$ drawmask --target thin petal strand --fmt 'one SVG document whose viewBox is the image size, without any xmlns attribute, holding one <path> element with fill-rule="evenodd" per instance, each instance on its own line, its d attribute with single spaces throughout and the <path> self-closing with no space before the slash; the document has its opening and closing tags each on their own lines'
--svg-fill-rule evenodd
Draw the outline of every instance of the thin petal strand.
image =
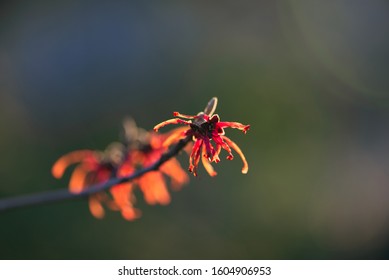
<svg viewBox="0 0 389 280">
<path fill-rule="evenodd" d="M 203 140 L 206 150 L 206 155 L 209 160 L 212 160 L 214 156 L 215 152 L 215 151 L 208 138 L 206 136 Z"/>
<path fill-rule="evenodd" d="M 93 155 L 93 151 L 87 150 L 80 150 L 72 152 L 71 152 L 60 157 L 54 164 L 51 171 L 53 176 L 58 179 L 62 177 L 64 172 L 68 166 L 82 161 L 87 157 L 91 155 Z"/>
<path fill-rule="evenodd" d="M 219 154 L 220 154 L 222 148 L 220 144 L 216 144 L 216 148 L 214 157 L 213 158 L 212 162 L 216 162 L 216 163 L 220 162 Z"/>
<path fill-rule="evenodd" d="M 101 204 L 99 200 L 96 196 L 97 195 L 94 195 L 89 198 L 89 207 L 90 211 L 95 218 L 101 219 L 104 217 L 105 213 L 104 209 Z"/>
<path fill-rule="evenodd" d="M 167 147 L 176 142 L 184 138 L 190 130 L 186 127 L 183 127 L 178 129 L 169 135 L 163 142 L 163 147 Z"/>
<path fill-rule="evenodd" d="M 160 169 L 163 173 L 170 177 L 171 177 L 172 183 L 172 188 L 176 190 L 179 190 L 182 186 L 183 185 L 188 183 L 189 181 L 189 177 L 185 171 L 181 168 L 180 164 L 177 159 L 173 158 L 172 158 L 161 166 Z"/>
<path fill-rule="evenodd" d="M 123 218 L 129 221 L 132 221 L 141 217 L 142 213 L 141 211 L 135 208 L 131 207 L 126 207 L 122 209 L 121 212 Z"/>
<path fill-rule="evenodd" d="M 241 158 L 243 162 L 242 172 L 243 174 L 247 174 L 248 170 L 248 164 L 246 159 L 243 153 L 239 147 L 236 143 L 232 141 L 232 140 L 225 136 L 221 136 L 226 143 L 233 149 L 238 153 Z"/>
<path fill-rule="evenodd" d="M 70 178 L 69 185 L 69 191 L 76 194 L 82 192 L 84 188 L 85 184 L 85 181 L 87 173 L 85 169 L 84 169 L 82 165 L 80 165 L 75 168 Z"/>
<path fill-rule="evenodd" d="M 131 221 L 136 219 L 140 217 L 141 213 L 138 209 L 134 208 L 133 203 L 135 202 L 135 198 L 132 192 L 133 190 L 133 184 L 131 183 L 125 183 L 118 185 L 111 188 L 111 193 L 116 203 L 119 207 L 119 209 L 123 217 L 127 220 Z"/>
<path fill-rule="evenodd" d="M 198 166 L 200 160 L 201 154 L 201 148 L 199 148 L 195 154 L 194 157 L 194 167 L 193 172 L 194 176 L 197 176 L 197 172 Z"/>
<path fill-rule="evenodd" d="M 196 118 L 196 116 L 190 115 L 182 114 L 178 112 L 173 112 L 173 116 L 178 117 L 179 117 L 187 119 L 192 119 Z"/>
<path fill-rule="evenodd" d="M 152 171 L 142 176 L 139 180 L 139 184 L 142 191 L 144 195 L 146 202 L 151 205 L 157 204 L 166 205 L 170 203 L 170 196 L 168 192 L 165 184 L 164 179 L 161 173 L 157 171 Z"/>
<path fill-rule="evenodd" d="M 218 125 L 218 127 L 223 128 L 228 128 L 226 127 L 235 128 L 241 130 L 245 133 L 250 129 L 250 125 L 244 125 L 238 122 L 219 122 Z"/>
<path fill-rule="evenodd" d="M 202 157 L 202 162 L 204 167 L 210 176 L 213 177 L 217 175 L 217 173 L 214 169 L 213 167 L 209 161 L 206 157 L 206 150 L 204 146 L 203 145 L 202 152 L 203 156 Z"/>
<path fill-rule="evenodd" d="M 193 146 L 192 151 L 189 158 L 189 172 L 193 172 L 195 175 L 194 171 L 196 166 L 193 163 L 194 160 L 196 155 L 200 149 L 203 142 L 202 140 L 198 139 Z"/>
<path fill-rule="evenodd" d="M 167 125 L 172 124 L 179 124 L 190 125 L 191 123 L 191 121 L 185 121 L 180 119 L 176 119 L 176 118 L 174 119 L 170 119 L 163 122 L 162 122 L 154 127 L 154 131 L 156 132 L 161 128 Z"/>
<path fill-rule="evenodd" d="M 233 158 L 232 152 L 230 148 L 223 140 L 222 136 L 217 135 L 213 135 L 213 140 L 225 150 L 230 154 L 227 157 L 228 160 L 232 160 Z"/>
</svg>

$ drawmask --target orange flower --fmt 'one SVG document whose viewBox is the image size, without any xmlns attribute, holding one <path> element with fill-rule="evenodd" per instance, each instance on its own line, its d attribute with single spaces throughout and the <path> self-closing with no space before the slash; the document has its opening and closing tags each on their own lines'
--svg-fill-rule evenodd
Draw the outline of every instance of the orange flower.
<svg viewBox="0 0 389 280">
<path fill-rule="evenodd" d="M 210 101 L 204 111 L 194 116 L 181 114 L 177 112 L 172 113 L 174 116 L 179 118 L 170 119 L 159 124 L 154 127 L 154 131 L 157 131 L 161 128 L 169 124 L 182 124 L 186 126 L 185 129 L 172 134 L 166 141 L 165 146 L 188 136 L 192 136 L 194 140 L 194 144 L 190 155 L 189 164 L 189 171 L 193 172 L 194 176 L 197 176 L 197 168 L 201 157 L 205 170 L 212 176 L 218 175 L 212 166 L 210 162 L 219 162 L 220 160 L 219 155 L 222 148 L 228 152 L 227 160 L 232 160 L 233 158 L 231 148 L 235 150 L 240 156 L 243 162 L 242 174 L 246 174 L 248 171 L 248 164 L 244 155 L 239 147 L 230 139 L 223 134 L 225 134 L 224 127 L 236 128 L 243 131 L 245 134 L 249 129 L 251 125 L 246 125 L 236 122 L 221 122 L 220 118 L 217 114 L 213 114 L 217 105 L 217 98 L 213 97 Z M 215 148 L 212 142 L 212 140 L 215 144 Z"/>
<path fill-rule="evenodd" d="M 189 181 L 189 177 L 181 167 L 177 159 L 172 158 L 163 164 L 158 171 L 152 171 L 145 174 L 136 181 L 144 195 L 145 200 L 147 203 L 152 205 L 157 204 L 165 205 L 169 203 L 171 199 L 165 182 L 164 175 L 170 178 L 172 187 L 173 189 L 178 190 Z M 147 132 L 138 128 L 133 120 L 127 119 L 124 124 L 127 143 L 131 143 L 135 139 L 137 139 L 137 143 L 130 144 L 133 148 L 129 150 L 128 160 L 132 160 L 133 164 L 143 167 L 147 167 L 153 164 L 167 151 L 167 147 L 163 145 L 164 142 L 171 134 L 161 135 L 151 132 Z"/>
<path fill-rule="evenodd" d="M 52 168 L 52 173 L 55 178 L 61 178 L 67 167 L 73 164 L 77 164 L 70 178 L 69 187 L 70 192 L 75 193 L 80 193 L 89 186 L 99 183 L 103 183 L 113 177 L 125 177 L 134 173 L 137 167 L 148 167 L 157 161 L 167 149 L 163 144 L 170 135 L 159 135 L 152 132 L 147 132 L 142 129 L 138 128 L 133 120 L 127 119 L 124 123 L 124 137 L 123 144 L 119 143 L 113 143 L 103 152 L 87 150 L 81 150 L 72 152 L 63 156 L 56 161 Z M 152 171 L 148 172 L 133 182 L 128 182 L 117 185 L 110 188 L 111 198 L 107 192 L 100 192 L 89 197 L 89 207 L 92 214 L 97 218 L 102 218 L 105 213 L 103 204 L 112 210 L 119 210 L 126 220 L 133 220 L 141 217 L 141 212 L 134 207 L 136 200 L 134 194 L 134 188 L 139 186 L 144 195 L 145 201 L 149 204 L 158 204 L 165 205 L 169 203 L 171 199 L 165 181 L 165 176 L 169 177 L 171 182 L 172 187 L 176 190 L 180 189 L 182 185 L 187 183 L 189 178 L 178 162 L 175 158 L 171 158 L 161 166 L 158 171 Z"/>
<path fill-rule="evenodd" d="M 73 164 L 77 164 L 70 178 L 69 185 L 70 192 L 77 193 L 81 192 L 91 185 L 104 182 L 114 176 L 118 166 L 122 164 L 123 154 L 123 145 L 119 143 L 113 143 L 103 152 L 84 150 L 75 151 L 67 154 L 59 158 L 52 167 L 52 173 L 54 177 L 58 179 L 62 177 L 67 167 Z M 136 219 L 140 216 L 140 212 L 132 206 L 135 200 L 132 194 L 133 187 L 132 183 L 122 183 L 111 188 L 111 193 L 114 199 L 112 200 L 108 194 L 104 192 L 97 193 L 89 197 L 89 207 L 92 215 L 98 218 L 103 218 L 105 214 L 103 204 L 113 210 L 120 210 L 124 218 L 128 220 Z M 121 167 L 121 170 L 132 173 L 134 169 L 132 166 L 126 165 Z"/>
</svg>

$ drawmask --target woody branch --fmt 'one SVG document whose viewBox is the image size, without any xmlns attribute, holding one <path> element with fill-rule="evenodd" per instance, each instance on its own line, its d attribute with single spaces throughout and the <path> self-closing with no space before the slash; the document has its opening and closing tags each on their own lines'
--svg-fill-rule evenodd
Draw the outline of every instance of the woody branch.
<svg viewBox="0 0 389 280">
<path fill-rule="evenodd" d="M 189 136 L 181 140 L 167 152 L 162 155 L 156 162 L 149 166 L 138 170 L 128 176 L 120 177 L 115 177 L 105 182 L 92 185 L 86 188 L 81 192 L 76 194 L 70 192 L 66 189 L 63 189 L 33 194 L 21 196 L 2 199 L 0 201 L 0 211 L 4 211 L 24 207 L 48 203 L 65 200 L 84 198 L 96 193 L 107 190 L 116 185 L 136 179 L 149 172 L 158 170 L 160 166 L 175 156 L 190 142 L 191 138 Z"/>
</svg>

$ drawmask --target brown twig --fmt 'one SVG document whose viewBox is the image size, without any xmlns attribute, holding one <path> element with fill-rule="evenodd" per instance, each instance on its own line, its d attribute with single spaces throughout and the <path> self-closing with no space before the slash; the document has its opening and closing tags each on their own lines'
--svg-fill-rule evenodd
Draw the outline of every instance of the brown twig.
<svg viewBox="0 0 389 280">
<path fill-rule="evenodd" d="M 35 205 L 54 202 L 58 201 L 74 199 L 87 197 L 93 194 L 106 190 L 115 185 L 133 180 L 151 171 L 158 170 L 161 165 L 179 153 L 190 141 L 192 137 L 187 137 L 187 138 L 180 140 L 176 145 L 163 155 L 153 164 L 145 168 L 139 170 L 128 176 L 117 178 L 113 178 L 103 183 L 96 184 L 88 187 L 83 191 L 77 194 L 69 192 L 67 189 L 63 189 L 16 197 L 1 199 L 0 202 L 0 211 L 4 211 L 22 207 Z"/>
</svg>

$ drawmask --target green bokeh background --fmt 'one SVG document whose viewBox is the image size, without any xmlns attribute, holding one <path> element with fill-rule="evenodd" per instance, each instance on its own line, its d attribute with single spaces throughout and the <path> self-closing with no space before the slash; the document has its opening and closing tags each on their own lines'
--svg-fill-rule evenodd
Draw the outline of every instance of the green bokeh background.
<svg viewBox="0 0 389 280">
<path fill-rule="evenodd" d="M 122 118 L 130 114 L 146 130 L 169 117 L 174 110 L 193 115 L 202 109 L 211 97 L 219 96 L 218 112 L 222 119 L 251 124 L 251 129 L 247 135 L 231 130 L 227 132 L 246 154 L 250 167 L 248 175 L 242 175 L 238 157 L 232 162 L 224 160 L 217 165 L 218 177 L 210 178 L 203 169 L 182 191 L 172 193 L 172 203 L 166 207 L 145 205 L 140 192 L 136 192 L 143 217 L 136 222 L 127 222 L 117 213 L 108 212 L 104 220 L 96 220 L 89 214 L 86 200 L 61 202 L 0 213 L 0 259 L 360 259 L 389 258 L 389 4 L 385 1 L 311 1 L 271 1 L 60 1 L 1 1 L 0 10 L 0 198 L 66 187 L 69 175 L 59 182 L 50 176 L 50 167 L 61 154 L 78 149 L 104 149 L 110 142 L 118 139 Z M 187 166 L 187 157 L 182 155 L 178 158 Z"/>
</svg>

